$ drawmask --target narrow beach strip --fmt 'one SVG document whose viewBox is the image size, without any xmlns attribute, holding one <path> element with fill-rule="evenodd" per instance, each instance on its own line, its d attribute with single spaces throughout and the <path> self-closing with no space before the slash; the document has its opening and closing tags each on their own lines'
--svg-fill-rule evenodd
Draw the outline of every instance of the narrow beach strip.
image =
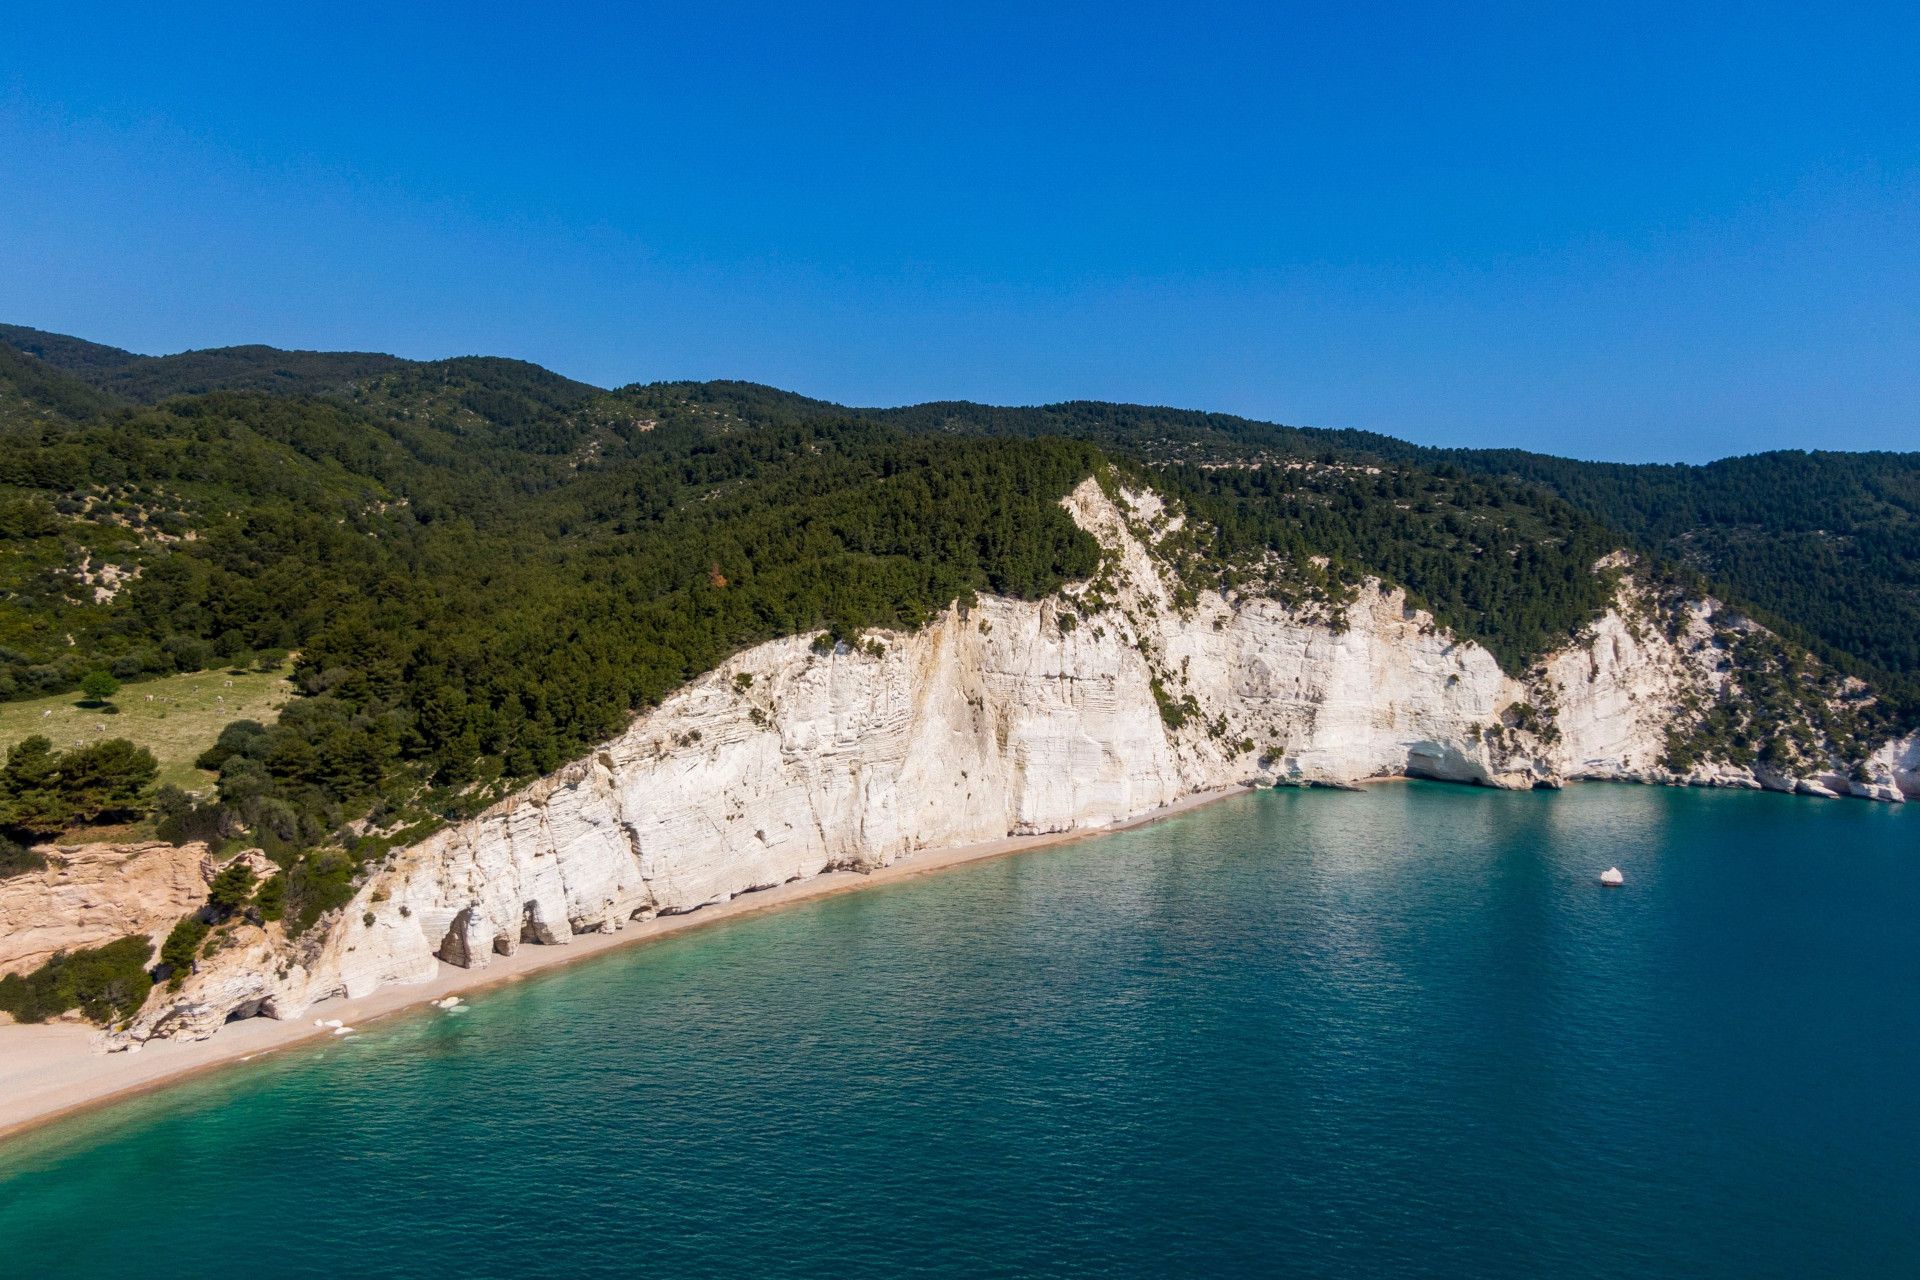
<svg viewBox="0 0 1920 1280">
<path fill-rule="evenodd" d="M 429 982 L 386 986 L 362 998 L 324 1000 L 290 1021 L 256 1018 L 230 1023 L 210 1039 L 194 1041 L 151 1040 L 137 1052 L 103 1053 L 92 1048 L 97 1028 L 71 1023 L 0 1026 L 0 1140 L 78 1112 L 160 1088 L 211 1069 L 250 1060 L 293 1045 L 331 1039 L 334 1028 L 316 1024 L 315 1015 L 359 1029 L 381 1017 L 432 1008 L 432 1003 L 454 994 L 480 991 L 599 954 L 802 902 L 898 881 L 963 865 L 1105 835 L 1152 823 L 1230 796 L 1247 794 L 1251 788 L 1238 786 L 1198 792 L 1123 822 L 1063 832 L 1017 836 L 947 849 L 918 851 L 870 872 L 833 871 L 748 894 L 690 912 L 631 924 L 619 932 L 578 934 L 566 945 L 529 945 L 478 970 L 444 964 Z"/>
</svg>

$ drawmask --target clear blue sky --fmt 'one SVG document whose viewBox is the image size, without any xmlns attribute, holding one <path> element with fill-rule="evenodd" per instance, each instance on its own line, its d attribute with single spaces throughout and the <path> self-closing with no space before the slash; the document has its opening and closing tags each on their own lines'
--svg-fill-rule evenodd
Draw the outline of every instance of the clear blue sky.
<svg viewBox="0 0 1920 1280">
<path fill-rule="evenodd" d="M 1474 5 L 1045 5 L 316 6 L 30 5 L 9 12 L 0 42 L 0 318 L 152 352 L 234 343 L 519 356 L 603 385 L 671 377 L 741 377 L 861 405 L 956 397 L 1015 404 L 1093 397 L 1212 408 L 1300 424 L 1367 427 L 1430 443 L 1513 444 L 1588 457 L 1691 460 L 1778 446 L 1920 448 L 1920 10 L 1913 6 Z"/>
</svg>

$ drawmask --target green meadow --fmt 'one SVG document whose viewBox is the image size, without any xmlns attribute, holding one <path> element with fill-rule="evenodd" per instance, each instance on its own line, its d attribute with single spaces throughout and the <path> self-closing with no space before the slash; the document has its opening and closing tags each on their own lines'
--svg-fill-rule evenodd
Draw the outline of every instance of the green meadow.
<svg viewBox="0 0 1920 1280">
<path fill-rule="evenodd" d="M 73 692 L 32 700 L 0 702 L 0 752 L 33 734 L 46 735 L 58 751 L 107 738 L 124 738 L 151 751 L 160 765 L 156 785 L 172 784 L 185 790 L 210 793 L 216 775 L 194 767 L 194 759 L 214 742 L 223 726 L 237 719 L 253 719 L 270 725 L 293 694 L 288 667 L 271 672 L 211 670 L 125 684 L 109 701 L 114 711 L 90 704 L 82 693 Z"/>
</svg>

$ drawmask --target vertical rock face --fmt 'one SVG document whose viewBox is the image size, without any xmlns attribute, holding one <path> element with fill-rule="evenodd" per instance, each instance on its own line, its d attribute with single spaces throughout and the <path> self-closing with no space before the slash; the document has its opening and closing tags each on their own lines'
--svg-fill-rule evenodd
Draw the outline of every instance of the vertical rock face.
<svg viewBox="0 0 1920 1280">
<path fill-rule="evenodd" d="M 1910 797 L 1920 797 L 1920 730 L 1902 739 L 1888 743 L 1871 757 L 1869 763 L 1869 776 L 1877 776 L 1883 773 L 1900 794 Z M 1880 797 L 1890 799 L 1895 796 Z"/>
<path fill-rule="evenodd" d="M 473 819 L 390 857 L 317 944 L 264 961 L 246 948 L 234 952 L 245 974 L 206 964 L 180 994 L 156 997 L 128 1035 L 209 1034 L 238 1006 L 294 1017 L 314 1000 L 430 978 L 442 962 L 472 967 L 524 945 L 566 945 L 576 933 L 617 930 L 636 917 L 681 912 L 840 866 L 884 864 L 914 850 L 1110 824 L 1204 789 L 1240 783 L 1335 783 L 1406 774 L 1519 788 L 1587 777 L 1677 781 L 1660 767 L 1667 727 L 1686 695 L 1718 687 L 1708 604 L 1681 618 L 1676 640 L 1639 619 L 1636 588 L 1626 580 L 1618 607 L 1524 683 L 1507 676 L 1485 648 L 1455 639 L 1393 589 L 1368 584 L 1337 626 L 1272 600 L 1201 593 L 1188 609 L 1176 607 L 1144 526 L 1159 506 L 1152 494 L 1109 497 L 1089 479 L 1065 503 L 1108 553 L 1099 599 L 1085 583 L 1040 603 L 992 599 L 950 609 L 926 629 L 821 654 L 803 637 L 762 644 L 685 687 L 616 740 Z M 1893 799 L 1914 787 L 1920 741 L 1889 745 L 1868 769 Z M 1752 774 L 1692 780 L 1766 785 Z"/>
<path fill-rule="evenodd" d="M 204 903 L 208 885 L 202 866 L 208 848 L 200 842 L 177 847 L 161 842 L 128 845 L 96 844 L 43 848 L 48 867 L 0 880 L 0 975 L 32 971 L 57 952 L 97 947 L 130 935 L 147 934 L 157 943 L 179 918 Z"/>
</svg>

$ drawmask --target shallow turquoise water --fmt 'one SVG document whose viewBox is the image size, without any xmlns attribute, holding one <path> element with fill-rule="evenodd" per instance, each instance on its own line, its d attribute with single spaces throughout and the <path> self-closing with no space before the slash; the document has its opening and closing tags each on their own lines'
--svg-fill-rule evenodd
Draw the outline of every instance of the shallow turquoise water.
<svg viewBox="0 0 1920 1280">
<path fill-rule="evenodd" d="M 476 999 L 470 1014 L 410 1018 L 133 1102 L 0 1147 L 0 1271 L 21 1275 L 1207 1275 L 1920 1276 L 1920 808 L 1601 785 L 1525 795 L 1417 785 L 1249 796 L 1139 830 L 811 904 L 591 962 Z M 1626 889 L 1602 891 L 1593 877 L 1611 862 L 1627 871 Z"/>
</svg>

